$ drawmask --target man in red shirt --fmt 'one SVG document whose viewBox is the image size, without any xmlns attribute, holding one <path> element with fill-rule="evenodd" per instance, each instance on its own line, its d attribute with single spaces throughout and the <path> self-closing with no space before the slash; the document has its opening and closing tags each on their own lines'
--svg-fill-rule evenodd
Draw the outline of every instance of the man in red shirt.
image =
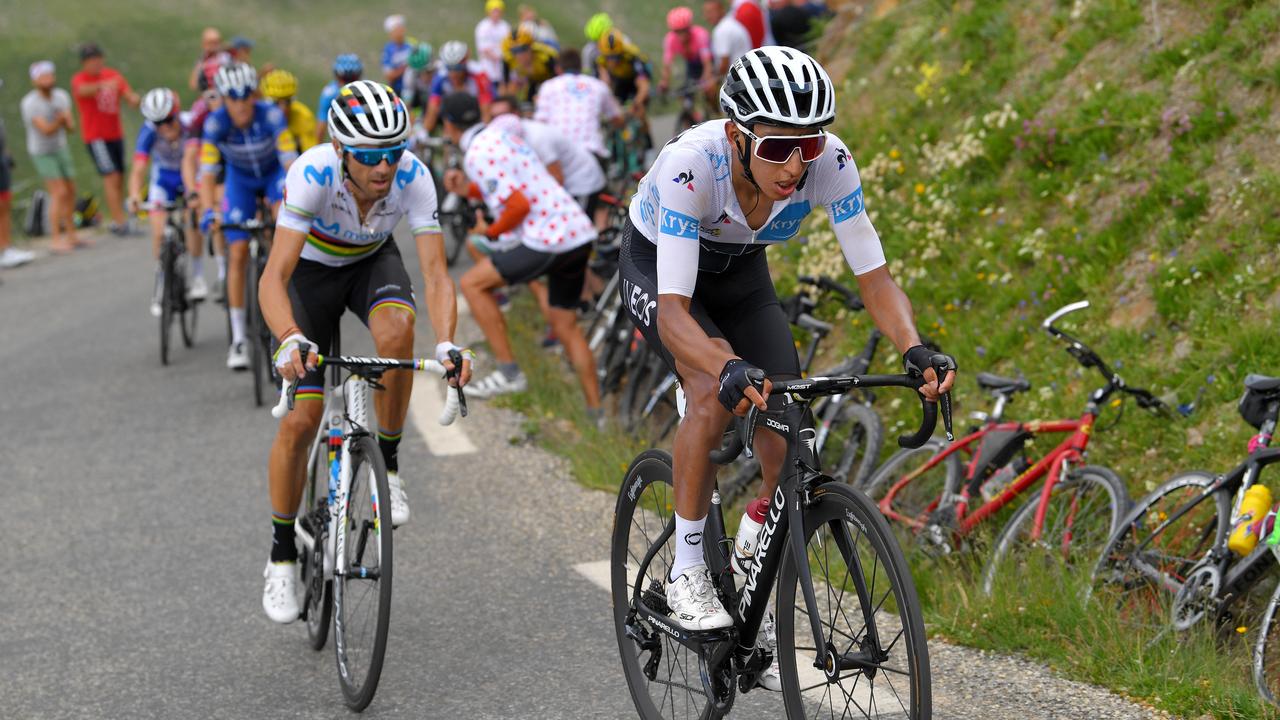
<svg viewBox="0 0 1280 720">
<path fill-rule="evenodd" d="M 764 43 L 766 38 L 766 29 L 764 15 L 759 5 L 753 0 L 733 0 L 733 15 L 748 31 L 751 38 L 753 49 L 761 47 Z"/>
<path fill-rule="evenodd" d="M 105 67 L 102 50 L 95 43 L 87 43 L 80 48 L 81 70 L 71 78 L 72 94 L 77 103 L 81 117 L 82 137 L 98 171 L 103 178 L 105 198 L 112 220 L 111 231 L 121 236 L 128 233 L 123 201 L 123 181 L 124 155 L 123 132 L 119 114 L 121 98 L 134 107 L 138 107 L 140 99 L 122 75 L 113 69 Z"/>
</svg>

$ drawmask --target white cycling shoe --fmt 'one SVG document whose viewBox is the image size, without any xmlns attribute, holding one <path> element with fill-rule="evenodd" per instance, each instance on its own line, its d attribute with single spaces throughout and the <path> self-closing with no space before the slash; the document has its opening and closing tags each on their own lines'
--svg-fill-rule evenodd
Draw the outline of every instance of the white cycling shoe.
<svg viewBox="0 0 1280 720">
<path fill-rule="evenodd" d="M 203 300 L 207 299 L 209 292 L 208 284 L 203 276 L 199 275 L 195 275 L 192 279 L 188 291 L 188 298 L 192 300 Z"/>
<path fill-rule="evenodd" d="M 398 472 L 387 471 L 388 483 L 390 495 L 391 518 L 393 527 L 398 527 L 407 523 L 411 517 L 411 513 L 407 500 L 407 496 L 403 489 L 402 482 Z"/>
<path fill-rule="evenodd" d="M 777 654 L 777 645 L 774 613 L 770 607 L 761 625 L 757 637 L 757 648 L 769 651 L 773 657 L 771 665 L 763 670 L 757 679 L 757 685 L 765 689 L 776 692 L 781 691 L 779 664 Z"/>
<path fill-rule="evenodd" d="M 496 370 L 477 382 L 471 383 L 466 386 L 466 393 L 468 397 L 486 399 L 509 393 L 521 392 L 527 389 L 527 378 L 521 370 L 514 378 L 509 379 L 501 370 Z"/>
<path fill-rule="evenodd" d="M 297 572 L 298 566 L 297 562 L 275 563 L 269 561 L 264 572 L 265 583 L 262 603 L 264 611 L 273 622 L 284 624 L 291 623 L 299 617 L 300 612 L 297 596 Z"/>
<path fill-rule="evenodd" d="M 230 369 L 235 370 L 244 370 L 248 369 L 249 363 L 246 341 L 234 342 L 229 349 L 226 362 L 226 366 Z"/>
<path fill-rule="evenodd" d="M 733 620 L 720 601 L 716 593 L 708 570 L 705 564 L 699 564 L 689 568 L 666 587 L 666 597 L 670 612 L 670 617 L 687 630 L 693 631 L 723 629 L 732 625 Z"/>
<path fill-rule="evenodd" d="M 150 304 L 150 315 L 154 318 L 159 318 L 162 313 L 162 308 L 161 304 L 159 300 L 153 299 Z"/>
</svg>

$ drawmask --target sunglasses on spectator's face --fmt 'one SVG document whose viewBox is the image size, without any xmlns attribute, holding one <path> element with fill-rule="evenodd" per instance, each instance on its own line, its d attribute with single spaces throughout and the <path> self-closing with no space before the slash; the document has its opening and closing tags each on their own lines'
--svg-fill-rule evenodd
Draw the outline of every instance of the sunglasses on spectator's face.
<svg viewBox="0 0 1280 720">
<path fill-rule="evenodd" d="M 358 148 L 350 146 L 344 146 L 345 151 L 351 155 L 360 164 L 372 167 L 379 165 L 384 159 L 390 166 L 395 166 L 407 148 L 407 143 L 402 143 L 394 146 L 375 148 Z"/>
<path fill-rule="evenodd" d="M 813 134 L 795 136 L 791 135 L 758 136 L 738 124 L 737 129 L 754 142 L 754 155 L 761 160 L 776 164 L 785 164 L 798 149 L 802 161 L 806 163 L 812 162 L 822 155 L 825 146 L 826 134 L 821 130 Z"/>
<path fill-rule="evenodd" d="M 515 45 L 511 47 L 511 52 L 514 54 L 520 53 L 527 52 L 531 49 L 531 46 L 527 44 L 521 45 Z"/>
</svg>

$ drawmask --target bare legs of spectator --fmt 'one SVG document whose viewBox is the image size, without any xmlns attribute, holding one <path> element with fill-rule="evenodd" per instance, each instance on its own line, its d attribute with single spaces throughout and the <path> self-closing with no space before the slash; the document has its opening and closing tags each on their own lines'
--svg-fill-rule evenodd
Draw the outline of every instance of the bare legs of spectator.
<svg viewBox="0 0 1280 720">
<path fill-rule="evenodd" d="M 116 227 L 127 227 L 123 201 L 124 194 L 123 185 L 123 175 L 119 171 L 102 177 L 106 204 L 111 217 L 112 224 Z"/>
<path fill-rule="evenodd" d="M 81 241 L 77 235 L 74 222 L 75 186 L 71 178 L 46 179 L 46 187 L 50 200 L 50 216 L 51 251 L 57 254 L 68 254 L 78 245 L 91 245 L 91 241 Z"/>
</svg>

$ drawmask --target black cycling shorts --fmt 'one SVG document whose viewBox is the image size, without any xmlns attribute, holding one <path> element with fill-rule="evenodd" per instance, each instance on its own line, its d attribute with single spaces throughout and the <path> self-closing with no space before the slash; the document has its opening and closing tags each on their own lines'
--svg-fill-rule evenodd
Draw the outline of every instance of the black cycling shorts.
<svg viewBox="0 0 1280 720">
<path fill-rule="evenodd" d="M 531 249 L 521 244 L 511 249 L 493 254 L 491 259 L 496 270 L 508 286 L 520 285 L 547 275 L 549 305 L 553 307 L 572 310 L 579 307 L 591 248 L 589 244 L 567 252 L 558 254 Z"/>
<path fill-rule="evenodd" d="M 689 312 L 709 337 L 724 339 L 738 355 L 773 379 L 792 379 L 800 377 L 799 361 L 789 323 L 776 295 L 763 246 L 757 246 L 754 251 L 734 256 L 717 271 L 699 270 Z M 657 291 L 656 246 L 642 235 L 628 219 L 620 240 L 621 297 L 630 317 L 649 345 L 661 355 L 669 368 L 678 374 L 673 357 L 663 344 L 657 328 Z"/>
<path fill-rule="evenodd" d="M 124 145 L 123 140 L 97 140 L 85 143 L 96 168 L 100 175 L 105 176 L 124 172 Z"/>
<path fill-rule="evenodd" d="M 304 337 L 317 344 L 322 355 L 337 351 L 332 345 L 344 311 L 350 309 L 368 327 L 371 315 L 388 308 L 400 308 L 416 314 L 416 305 L 412 284 L 394 239 L 389 239 L 369 257 L 349 265 L 336 267 L 304 259 L 299 260 L 290 280 L 288 291 L 295 320 Z M 299 383 L 299 393 L 320 392 L 323 387 L 323 372 L 311 371 Z M 277 344 L 273 342 L 273 353 Z"/>
</svg>

